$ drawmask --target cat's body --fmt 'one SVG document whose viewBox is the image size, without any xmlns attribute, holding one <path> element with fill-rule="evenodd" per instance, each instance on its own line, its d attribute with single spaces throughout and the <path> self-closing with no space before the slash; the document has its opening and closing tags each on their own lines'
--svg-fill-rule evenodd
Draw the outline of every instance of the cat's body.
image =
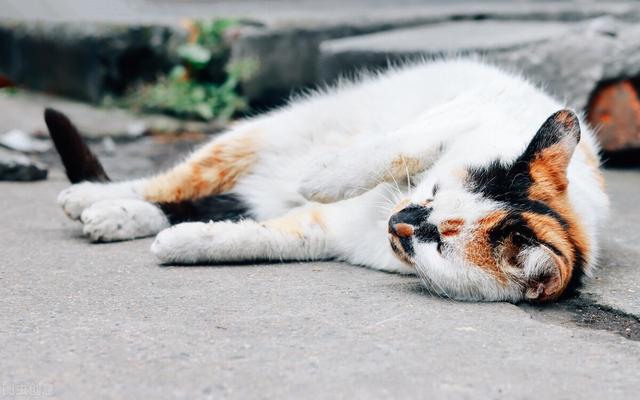
<svg viewBox="0 0 640 400">
<path fill-rule="evenodd" d="M 518 301 L 523 299 L 554 300 L 594 264 L 597 254 L 597 232 L 608 207 L 599 169 L 598 148 L 589 129 L 570 111 L 556 112 L 564 106 L 521 78 L 474 61 L 456 60 L 413 65 L 305 97 L 278 111 L 239 123 L 170 171 L 152 178 L 120 183 L 81 183 L 63 191 L 58 199 L 68 215 L 83 221 L 85 233 L 95 240 L 122 240 L 159 233 L 151 249 L 164 263 L 196 263 L 253 260 L 307 260 L 332 258 L 381 270 L 419 274 L 434 290 L 457 298 Z M 247 207 L 252 218 L 238 222 L 188 223 L 169 227 L 169 220 L 156 204 L 173 204 L 224 193 L 235 193 Z"/>
</svg>

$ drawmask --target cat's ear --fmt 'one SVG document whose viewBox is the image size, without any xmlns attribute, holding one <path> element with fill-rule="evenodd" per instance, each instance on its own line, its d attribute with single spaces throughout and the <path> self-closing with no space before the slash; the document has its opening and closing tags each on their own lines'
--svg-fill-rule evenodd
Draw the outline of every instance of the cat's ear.
<svg viewBox="0 0 640 400">
<path fill-rule="evenodd" d="M 580 140 L 580 125 L 578 117 L 573 111 L 566 109 L 552 114 L 541 126 L 529 144 L 521 158 L 525 162 L 529 165 L 529 173 L 535 181 L 550 189 L 561 191 L 565 190 L 567 185 L 566 171 L 572 156 Z"/>
<path fill-rule="evenodd" d="M 567 263 L 566 259 L 555 253 L 550 249 L 542 244 L 534 247 L 529 247 L 522 250 L 518 257 L 525 276 L 525 300 L 533 302 L 545 302 L 555 300 L 561 296 L 568 284 L 571 274 L 571 269 Z"/>
</svg>

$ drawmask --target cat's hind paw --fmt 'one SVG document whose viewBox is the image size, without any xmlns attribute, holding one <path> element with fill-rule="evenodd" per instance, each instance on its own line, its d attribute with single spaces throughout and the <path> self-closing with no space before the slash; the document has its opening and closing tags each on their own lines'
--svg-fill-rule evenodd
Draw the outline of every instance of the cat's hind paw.
<svg viewBox="0 0 640 400">
<path fill-rule="evenodd" d="M 95 242 L 104 242 L 119 241 L 151 236 L 169 226 L 169 221 L 160 209 L 153 204 L 141 200 L 129 199 L 111 199 L 97 202 L 84 210 L 80 218 L 83 224 L 83 233 Z"/>
<path fill-rule="evenodd" d="M 88 182 L 85 182 L 73 185 L 64 190 L 58 195 L 57 202 L 67 216 L 74 220 L 79 220 L 82 212 L 95 202 L 100 200 L 100 184 Z"/>
<path fill-rule="evenodd" d="M 142 181 L 128 181 L 117 183 L 104 183 L 84 182 L 72 185 L 60 193 L 57 200 L 58 205 L 60 205 L 67 216 L 74 220 L 79 220 L 83 211 L 99 201 L 110 199 L 140 199 L 140 194 Z"/>
</svg>

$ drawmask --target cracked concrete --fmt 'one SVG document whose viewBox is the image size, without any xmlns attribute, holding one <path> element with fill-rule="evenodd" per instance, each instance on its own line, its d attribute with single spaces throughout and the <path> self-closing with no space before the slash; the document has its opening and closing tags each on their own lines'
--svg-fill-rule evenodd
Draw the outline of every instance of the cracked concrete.
<svg viewBox="0 0 640 400">
<path fill-rule="evenodd" d="M 0 377 L 5 394 L 22 385 L 44 389 L 55 398 L 372 398 L 635 398 L 640 387 L 640 342 L 636 341 L 640 303 L 637 294 L 640 272 L 636 266 L 638 171 L 607 171 L 608 186 L 612 196 L 612 215 L 607 230 L 602 266 L 577 299 L 544 308 L 502 303 L 463 303 L 435 297 L 423 291 L 415 278 L 388 274 L 333 262 L 203 267 L 159 267 L 148 251 L 151 239 L 93 246 L 81 237 L 80 225 L 66 219 L 55 204 L 56 193 L 68 184 L 54 164 L 49 181 L 29 184 L 0 183 L 0 246 L 3 256 L 0 268 Z M 180 155 L 148 139 L 138 143 L 119 143 L 116 155 L 105 158 L 105 167 L 116 177 L 124 177 L 122 166 L 129 162 L 135 176 L 152 171 Z M 152 155 L 146 163 L 130 161 Z"/>
</svg>

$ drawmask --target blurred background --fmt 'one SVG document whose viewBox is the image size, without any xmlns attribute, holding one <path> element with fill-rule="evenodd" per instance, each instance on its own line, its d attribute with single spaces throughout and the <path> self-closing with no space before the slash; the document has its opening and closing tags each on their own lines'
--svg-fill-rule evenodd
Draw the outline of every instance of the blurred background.
<svg viewBox="0 0 640 400">
<path fill-rule="evenodd" d="M 286 102 L 291 95 L 335 81 L 341 76 L 354 77 L 361 69 L 382 70 L 395 63 L 422 58 L 476 54 L 509 69 L 521 71 L 575 109 L 584 112 L 591 123 L 598 128 L 608 166 L 637 166 L 640 143 L 640 104 L 637 93 L 640 71 L 640 3 L 633 1 L 486 1 L 278 0 L 216 1 L 194 0 L 118 0 L 109 1 L 37 0 L 5 0 L 0 8 L 0 130 L 0 179 L 43 179 L 47 166 L 57 162 L 47 141 L 41 114 L 44 106 L 54 106 L 69 114 L 115 170 L 114 175 L 143 174 L 154 170 L 239 117 L 263 112 Z M 22 173 L 16 163 L 25 165 Z"/>
</svg>

